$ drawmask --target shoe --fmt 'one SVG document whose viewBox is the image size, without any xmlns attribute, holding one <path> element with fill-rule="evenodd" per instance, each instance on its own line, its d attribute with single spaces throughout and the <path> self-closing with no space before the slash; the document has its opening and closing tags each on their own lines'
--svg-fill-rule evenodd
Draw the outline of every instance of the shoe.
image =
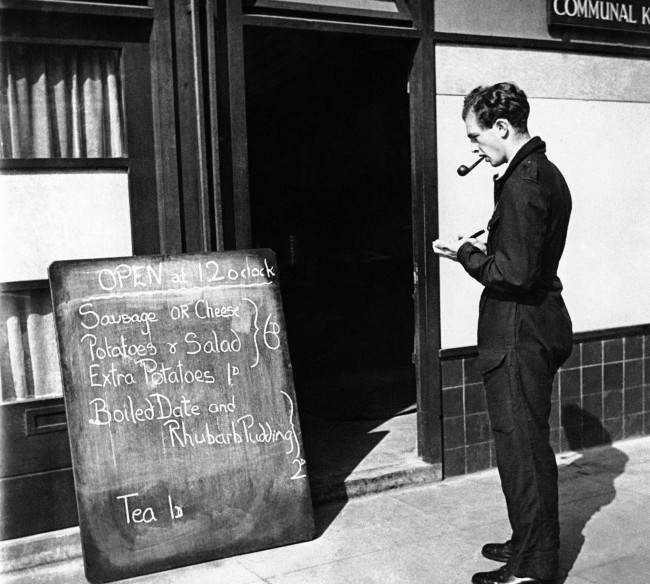
<svg viewBox="0 0 650 584">
<path fill-rule="evenodd" d="M 472 580 L 472 584 L 542 584 L 541 580 L 535 578 L 525 577 L 514 577 L 504 565 L 499 570 L 487 572 L 480 572 L 473 575 Z"/>
<path fill-rule="evenodd" d="M 481 552 L 484 557 L 491 560 L 499 562 L 507 562 L 512 556 L 514 552 L 511 545 L 510 541 L 503 543 L 488 543 L 483 546 Z"/>
</svg>

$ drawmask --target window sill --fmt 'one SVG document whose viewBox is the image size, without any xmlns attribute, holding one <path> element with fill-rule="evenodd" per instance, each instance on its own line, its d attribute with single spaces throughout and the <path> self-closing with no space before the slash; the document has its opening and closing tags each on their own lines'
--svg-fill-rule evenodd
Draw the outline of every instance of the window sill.
<svg viewBox="0 0 650 584">
<path fill-rule="evenodd" d="M 118 158 L 34 158 L 12 159 L 0 159 L 0 170 L 70 170 L 83 169 L 87 170 L 102 169 L 107 169 L 124 170 L 128 169 L 128 158 L 124 157 Z"/>
<path fill-rule="evenodd" d="M 21 292 L 31 290 L 45 290 L 49 289 L 49 280 L 45 279 L 41 279 L 39 280 L 33 280 L 9 282 L 0 282 L 0 293 Z"/>
</svg>

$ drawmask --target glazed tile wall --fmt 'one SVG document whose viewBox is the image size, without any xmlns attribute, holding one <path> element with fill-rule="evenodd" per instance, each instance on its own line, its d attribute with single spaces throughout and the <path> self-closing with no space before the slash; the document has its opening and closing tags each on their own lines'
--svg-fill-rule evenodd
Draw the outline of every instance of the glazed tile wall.
<svg viewBox="0 0 650 584">
<path fill-rule="evenodd" d="M 580 449 L 626 438 L 650 434 L 650 335 L 632 335 L 618 338 L 580 342 L 575 343 L 573 353 L 557 374 L 554 383 L 550 421 L 552 446 L 556 452 Z M 448 477 L 479 471 L 496 465 L 493 443 L 481 377 L 476 368 L 476 356 L 471 356 L 441 359 L 444 460 L 444 475 Z"/>
</svg>

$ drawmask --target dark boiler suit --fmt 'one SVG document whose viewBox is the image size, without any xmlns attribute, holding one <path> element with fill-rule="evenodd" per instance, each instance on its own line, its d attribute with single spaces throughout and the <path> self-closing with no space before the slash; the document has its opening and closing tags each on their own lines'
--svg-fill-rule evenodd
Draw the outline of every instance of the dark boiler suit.
<svg viewBox="0 0 650 584">
<path fill-rule="evenodd" d="M 512 575 L 554 579 L 558 568 L 559 531 L 557 480 L 557 467 L 554 454 L 549 442 L 549 420 L 553 379 L 559 367 L 570 354 L 572 345 L 572 324 L 561 295 L 562 285 L 557 275 L 558 264 L 564 248 L 571 209 L 571 195 L 562 174 L 546 157 L 546 145 L 538 136 L 528 142 L 516 153 L 502 177 L 495 180 L 495 210 L 490 220 L 486 254 L 467 242 L 458 250 L 458 259 L 468 273 L 484 286 L 480 302 L 478 328 L 478 366 L 484 381 L 489 416 L 494 437 L 498 468 L 512 530 L 511 542 L 514 552 L 507 566 Z"/>
</svg>

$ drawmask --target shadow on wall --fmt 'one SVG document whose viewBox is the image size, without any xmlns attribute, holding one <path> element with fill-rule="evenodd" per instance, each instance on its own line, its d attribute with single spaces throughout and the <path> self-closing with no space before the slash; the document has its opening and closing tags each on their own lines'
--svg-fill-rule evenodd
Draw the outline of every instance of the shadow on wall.
<svg viewBox="0 0 650 584">
<path fill-rule="evenodd" d="M 597 418 L 573 404 L 563 406 L 562 412 L 563 428 L 572 451 L 584 450 L 576 460 L 567 466 L 560 469 L 559 484 L 561 535 L 560 563 L 562 577 L 557 580 L 558 584 L 563 584 L 574 565 L 585 543 L 584 530 L 591 519 L 603 508 L 613 502 L 616 496 L 615 481 L 624 471 L 629 456 L 612 446 L 611 437 Z"/>
</svg>

